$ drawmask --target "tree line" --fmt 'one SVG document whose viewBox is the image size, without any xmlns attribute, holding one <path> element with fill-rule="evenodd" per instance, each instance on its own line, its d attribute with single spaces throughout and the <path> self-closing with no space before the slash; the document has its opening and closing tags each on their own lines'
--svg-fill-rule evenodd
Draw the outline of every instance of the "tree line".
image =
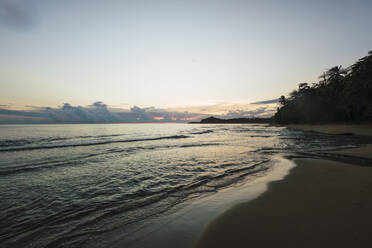
<svg viewBox="0 0 372 248">
<path fill-rule="evenodd" d="M 311 85 L 307 83 L 300 83 L 297 90 L 292 91 L 288 97 L 282 96 L 278 99 L 281 105 L 278 109 L 274 117 L 275 123 L 309 123 L 313 124 L 320 123 L 349 122 L 368 122 L 372 121 L 372 50 L 366 56 L 360 59 L 348 68 L 342 68 L 342 66 L 336 66 L 326 71 L 319 76 L 319 82 Z"/>
</svg>

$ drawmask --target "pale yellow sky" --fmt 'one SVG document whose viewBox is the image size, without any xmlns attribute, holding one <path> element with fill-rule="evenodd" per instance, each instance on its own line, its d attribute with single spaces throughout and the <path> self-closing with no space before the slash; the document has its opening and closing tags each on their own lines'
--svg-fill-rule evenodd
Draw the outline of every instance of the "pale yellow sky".
<svg viewBox="0 0 372 248">
<path fill-rule="evenodd" d="M 372 1 L 339 1 L 337 5 L 332 1 L 245 1 L 241 0 L 221 1 L 173 1 L 169 0 L 149 1 L 84 1 L 2 0 L 0 4 L 0 106 L 21 109 L 27 105 L 56 107 L 68 103 L 74 106 L 86 106 L 99 100 L 108 105 L 127 109 L 133 106 L 162 108 L 193 109 L 202 107 L 214 113 L 252 109 L 247 103 L 277 98 L 290 92 L 301 82 L 314 82 L 323 71 L 335 65 L 349 66 L 371 49 L 372 33 L 364 31 L 370 29 Z M 16 12 L 7 11 L 10 4 Z M 229 103 L 225 108 L 220 102 Z"/>
</svg>

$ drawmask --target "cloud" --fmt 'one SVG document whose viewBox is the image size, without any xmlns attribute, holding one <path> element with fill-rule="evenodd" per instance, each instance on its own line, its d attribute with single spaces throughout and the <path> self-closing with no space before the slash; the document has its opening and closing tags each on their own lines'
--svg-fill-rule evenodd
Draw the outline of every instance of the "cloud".
<svg viewBox="0 0 372 248">
<path fill-rule="evenodd" d="M 0 109 L 0 124 L 16 124 L 20 123 L 22 124 L 43 123 L 51 123 L 49 120 L 48 116 L 43 113 L 39 112 L 29 111 L 21 111 L 4 109 Z"/>
<path fill-rule="evenodd" d="M 129 110 L 133 113 L 144 114 L 142 113 L 146 112 L 146 110 L 139 108 L 141 107 L 134 106 Z"/>
<path fill-rule="evenodd" d="M 33 26 L 35 22 L 35 14 L 33 9 L 29 2 L 22 0 L 0 0 L 0 24 L 12 29 L 27 29 Z"/>
<path fill-rule="evenodd" d="M 98 102 L 95 102 L 91 105 L 97 108 L 107 108 L 107 105 L 100 101 L 96 101 Z"/>
<path fill-rule="evenodd" d="M 266 118 L 270 117 L 275 113 L 276 109 L 277 108 L 272 108 L 265 106 L 252 110 L 239 110 L 229 111 L 225 116 L 225 117 L 230 118 L 242 118 L 240 117 L 253 118 L 255 117 Z"/>
<path fill-rule="evenodd" d="M 91 106 L 85 107 L 77 106 L 73 106 L 68 103 L 64 103 L 61 108 L 46 108 L 43 110 L 47 112 L 54 122 L 61 123 L 103 123 L 116 122 L 120 121 L 116 114 L 111 112 L 107 109 L 107 105 L 101 102 L 94 102 Z"/>
<path fill-rule="evenodd" d="M 26 105 L 23 107 L 26 107 L 28 109 L 35 110 L 39 110 L 44 108 L 46 108 L 42 106 L 30 105 Z"/>
<path fill-rule="evenodd" d="M 197 106 L 180 108 L 166 109 L 158 109 L 154 107 L 141 108 L 135 105 L 129 109 L 121 109 L 115 108 L 114 112 L 104 102 L 97 101 L 88 106 L 74 106 L 69 103 L 65 103 L 61 106 L 56 108 L 34 106 L 29 110 L 12 110 L 6 109 L 7 105 L 0 105 L 0 123 L 109 123 L 132 122 L 180 122 L 197 121 L 212 116 L 223 118 L 237 118 L 244 117 L 248 118 L 257 117 L 271 117 L 276 111 L 278 103 L 269 103 L 270 100 L 262 103 L 246 104 L 240 104 L 222 103 L 206 106 Z"/>
<path fill-rule="evenodd" d="M 184 122 L 198 120 L 209 116 L 199 114 L 171 112 L 153 107 L 145 108 L 141 108 L 137 106 L 133 106 L 130 110 L 121 110 L 116 109 L 115 112 L 109 110 L 107 105 L 102 102 L 98 101 L 86 107 L 78 106 L 74 106 L 69 103 L 65 103 L 60 107 L 56 108 L 46 107 L 38 107 L 27 111 L 0 109 L 0 123 L 109 123 L 132 122 Z"/>
<path fill-rule="evenodd" d="M 275 113 L 278 106 L 278 100 L 270 100 L 252 103 L 248 103 L 244 104 L 240 103 L 228 103 L 224 102 L 206 106 L 205 105 L 188 107 L 178 108 L 171 108 L 167 110 L 170 111 L 183 112 L 187 111 L 193 113 L 197 113 L 205 115 L 211 115 L 222 118 L 234 118 L 247 117 L 245 118 L 259 117 L 263 118 L 270 117 Z"/>
<path fill-rule="evenodd" d="M 9 108 L 12 106 L 9 104 L 0 104 L 0 109 L 3 108 Z"/>
<path fill-rule="evenodd" d="M 279 99 L 271 99 L 273 100 L 269 100 L 254 102 L 250 104 L 268 104 L 279 103 Z"/>
</svg>

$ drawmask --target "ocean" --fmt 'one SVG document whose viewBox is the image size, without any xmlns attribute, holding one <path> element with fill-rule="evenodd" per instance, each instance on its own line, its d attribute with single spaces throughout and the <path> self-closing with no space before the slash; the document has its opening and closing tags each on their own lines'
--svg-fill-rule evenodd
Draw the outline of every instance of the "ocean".
<svg viewBox="0 0 372 248">
<path fill-rule="evenodd" d="M 126 243 L 125 247 L 136 246 L 136 241 L 130 238 L 135 234 L 140 239 L 142 230 L 149 230 L 154 220 L 176 212 L 195 201 L 219 192 L 234 185 L 270 174 L 273 168 L 279 164 L 275 162 L 274 156 L 301 153 L 308 153 L 353 146 L 366 142 L 363 138 L 355 136 L 335 136 L 290 130 L 284 127 L 271 126 L 266 124 L 231 124 L 227 125 L 199 124 L 73 124 L 69 125 L 0 125 L 0 247 L 111 247 Z"/>
</svg>

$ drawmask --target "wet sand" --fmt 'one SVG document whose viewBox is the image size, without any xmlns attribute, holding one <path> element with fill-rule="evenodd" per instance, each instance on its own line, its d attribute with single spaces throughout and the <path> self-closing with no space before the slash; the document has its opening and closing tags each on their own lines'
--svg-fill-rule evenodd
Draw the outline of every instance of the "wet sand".
<svg viewBox="0 0 372 248">
<path fill-rule="evenodd" d="M 266 191 L 268 183 L 274 181 L 281 180 L 288 174 L 289 170 L 295 166 L 292 161 L 277 156 L 272 159 L 276 166 L 271 167 L 270 173 L 264 173 L 260 176 L 253 175 L 237 183 L 232 186 L 221 189 L 217 192 L 182 203 L 165 214 L 151 220 L 151 225 L 144 226 L 138 229 L 127 237 L 122 238 L 114 236 L 113 239 L 118 239 L 114 243 L 109 245 L 109 247 L 120 248 L 124 247 L 141 248 L 151 248 L 155 247 L 170 248 L 186 248 L 195 247 L 205 228 L 211 221 L 235 205 L 249 201 L 256 198 Z"/>
<path fill-rule="evenodd" d="M 335 151 L 328 151 L 327 153 L 339 155 L 343 155 L 347 156 L 363 158 L 372 159 L 372 146 L 370 145 L 368 146 L 361 147 L 355 148 L 346 149 Z M 372 167 L 372 164 L 371 165 Z"/>
<path fill-rule="evenodd" d="M 197 247 L 310 247 L 370 247 L 372 243 L 371 237 L 372 227 L 372 167 L 365 167 L 327 160 L 302 158 L 294 160 L 297 165 L 284 180 L 274 182 L 269 184 L 269 189 L 258 198 L 235 206 L 211 222 L 202 235 Z M 371 154 L 372 147 L 365 149 L 364 154 Z"/>
<path fill-rule="evenodd" d="M 351 124 L 353 125 L 347 124 L 328 124 L 316 125 L 296 124 L 292 124 L 284 126 L 294 129 L 317 132 L 327 134 L 350 134 L 366 136 L 372 136 L 372 124 Z"/>
</svg>

